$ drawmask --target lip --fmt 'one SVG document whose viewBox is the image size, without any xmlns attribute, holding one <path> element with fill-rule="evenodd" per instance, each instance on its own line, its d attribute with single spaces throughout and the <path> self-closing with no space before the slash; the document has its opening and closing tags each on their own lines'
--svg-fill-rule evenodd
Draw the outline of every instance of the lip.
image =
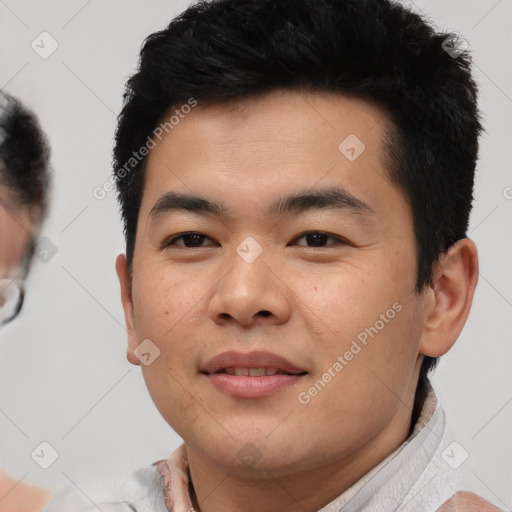
<svg viewBox="0 0 512 512">
<path fill-rule="evenodd" d="M 200 370 L 216 388 L 222 392 L 237 398 L 259 398 L 268 396 L 299 381 L 307 372 L 303 369 L 293 364 L 283 357 L 266 351 L 254 351 L 246 353 L 235 351 L 228 351 L 217 355 L 208 361 Z M 250 377 L 246 376 L 229 375 L 225 373 L 215 373 L 227 367 L 256 368 L 266 367 L 290 373 Z"/>
<path fill-rule="evenodd" d="M 304 369 L 296 366 L 283 357 L 266 351 L 255 351 L 244 353 L 232 350 L 217 355 L 210 359 L 200 370 L 204 373 L 212 374 L 224 368 L 231 367 L 256 368 L 265 367 L 273 368 L 284 371 L 288 373 L 305 373 Z"/>
</svg>

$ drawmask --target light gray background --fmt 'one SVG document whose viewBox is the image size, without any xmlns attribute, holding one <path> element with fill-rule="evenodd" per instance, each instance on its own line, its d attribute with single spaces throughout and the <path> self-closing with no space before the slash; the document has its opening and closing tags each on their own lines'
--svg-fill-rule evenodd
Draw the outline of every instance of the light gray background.
<svg viewBox="0 0 512 512">
<path fill-rule="evenodd" d="M 59 249 L 47 264 L 36 261 L 28 283 L 28 293 L 22 317 L 0 333 L 0 465 L 12 475 L 27 482 L 56 487 L 85 478 L 130 471 L 169 455 L 181 441 L 160 416 L 147 393 L 139 368 L 126 362 L 126 335 L 113 259 L 123 250 L 122 231 L 113 192 L 99 202 L 91 192 L 109 178 L 113 135 L 124 83 L 136 66 L 140 44 L 149 33 L 162 28 L 188 4 L 178 0 L 54 0 L 50 1 L 0 0 L 0 87 L 16 95 L 36 111 L 52 142 L 55 179 L 52 210 L 43 232 Z M 482 0 L 474 1 L 417 0 L 414 8 L 424 11 L 439 29 L 461 32 L 469 42 L 475 64 L 475 76 L 481 87 L 480 104 L 487 132 L 482 139 L 470 233 L 479 247 L 481 271 L 472 313 L 456 346 L 443 359 L 433 381 L 459 443 L 470 453 L 471 489 L 509 511 L 512 506 L 512 349 L 512 270 L 512 222 L 511 125 L 512 99 L 511 54 L 512 0 Z M 40 469 L 29 456 L 40 441 L 47 441 L 59 451 L 59 459 L 47 470 Z M 43 30 L 49 32 L 60 46 L 48 59 L 42 59 L 30 46 Z"/>
</svg>

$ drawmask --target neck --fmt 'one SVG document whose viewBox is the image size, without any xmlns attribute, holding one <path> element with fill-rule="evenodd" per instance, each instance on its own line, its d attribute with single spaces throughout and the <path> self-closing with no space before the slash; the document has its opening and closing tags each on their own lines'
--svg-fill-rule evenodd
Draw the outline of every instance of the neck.
<svg viewBox="0 0 512 512">
<path fill-rule="evenodd" d="M 283 512 L 313 512 L 317 511 L 335 499 L 353 485 L 403 443 L 409 435 L 411 428 L 411 418 L 415 395 L 415 388 L 407 396 L 403 398 L 396 413 L 380 433 L 351 454 L 323 465 L 315 464 L 309 466 L 303 461 L 298 461 L 287 474 L 274 472 L 253 470 L 249 472 L 244 468 L 223 466 L 210 458 L 205 453 L 187 445 L 186 447 L 191 481 L 193 506 L 199 512 L 266 512 L 270 510 L 279 510 Z"/>
</svg>

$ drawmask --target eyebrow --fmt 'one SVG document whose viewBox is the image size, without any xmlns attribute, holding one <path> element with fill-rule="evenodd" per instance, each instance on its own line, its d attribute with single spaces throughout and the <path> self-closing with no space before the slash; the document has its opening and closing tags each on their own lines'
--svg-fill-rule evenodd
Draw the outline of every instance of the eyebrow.
<svg viewBox="0 0 512 512">
<path fill-rule="evenodd" d="M 335 209 L 357 214 L 374 214 L 374 210 L 365 202 L 357 198 L 345 189 L 341 187 L 335 187 L 311 191 L 309 190 L 299 192 L 277 200 L 270 204 L 268 213 L 275 216 L 282 216 L 293 213 L 300 213 L 314 209 Z M 210 214 L 227 217 L 229 212 L 228 208 L 220 202 L 209 200 L 203 197 L 173 192 L 167 192 L 158 199 L 148 215 L 151 220 L 164 214 L 179 210 L 187 211 L 202 214 Z"/>
</svg>

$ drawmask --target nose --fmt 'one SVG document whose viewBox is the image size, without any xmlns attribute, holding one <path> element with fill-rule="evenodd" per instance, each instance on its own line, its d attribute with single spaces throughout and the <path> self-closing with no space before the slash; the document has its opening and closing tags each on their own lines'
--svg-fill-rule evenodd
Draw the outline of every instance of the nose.
<svg viewBox="0 0 512 512">
<path fill-rule="evenodd" d="M 286 279 L 279 272 L 277 264 L 273 263 L 271 269 L 269 258 L 265 258 L 265 250 L 257 259 L 251 262 L 246 261 L 236 253 L 230 262 L 232 267 L 217 284 L 209 305 L 209 312 L 213 321 L 220 325 L 227 325 L 231 323 L 246 327 L 259 323 L 263 325 L 281 324 L 289 319 L 291 312 L 290 303 L 288 299 L 289 291 L 285 283 Z"/>
</svg>

